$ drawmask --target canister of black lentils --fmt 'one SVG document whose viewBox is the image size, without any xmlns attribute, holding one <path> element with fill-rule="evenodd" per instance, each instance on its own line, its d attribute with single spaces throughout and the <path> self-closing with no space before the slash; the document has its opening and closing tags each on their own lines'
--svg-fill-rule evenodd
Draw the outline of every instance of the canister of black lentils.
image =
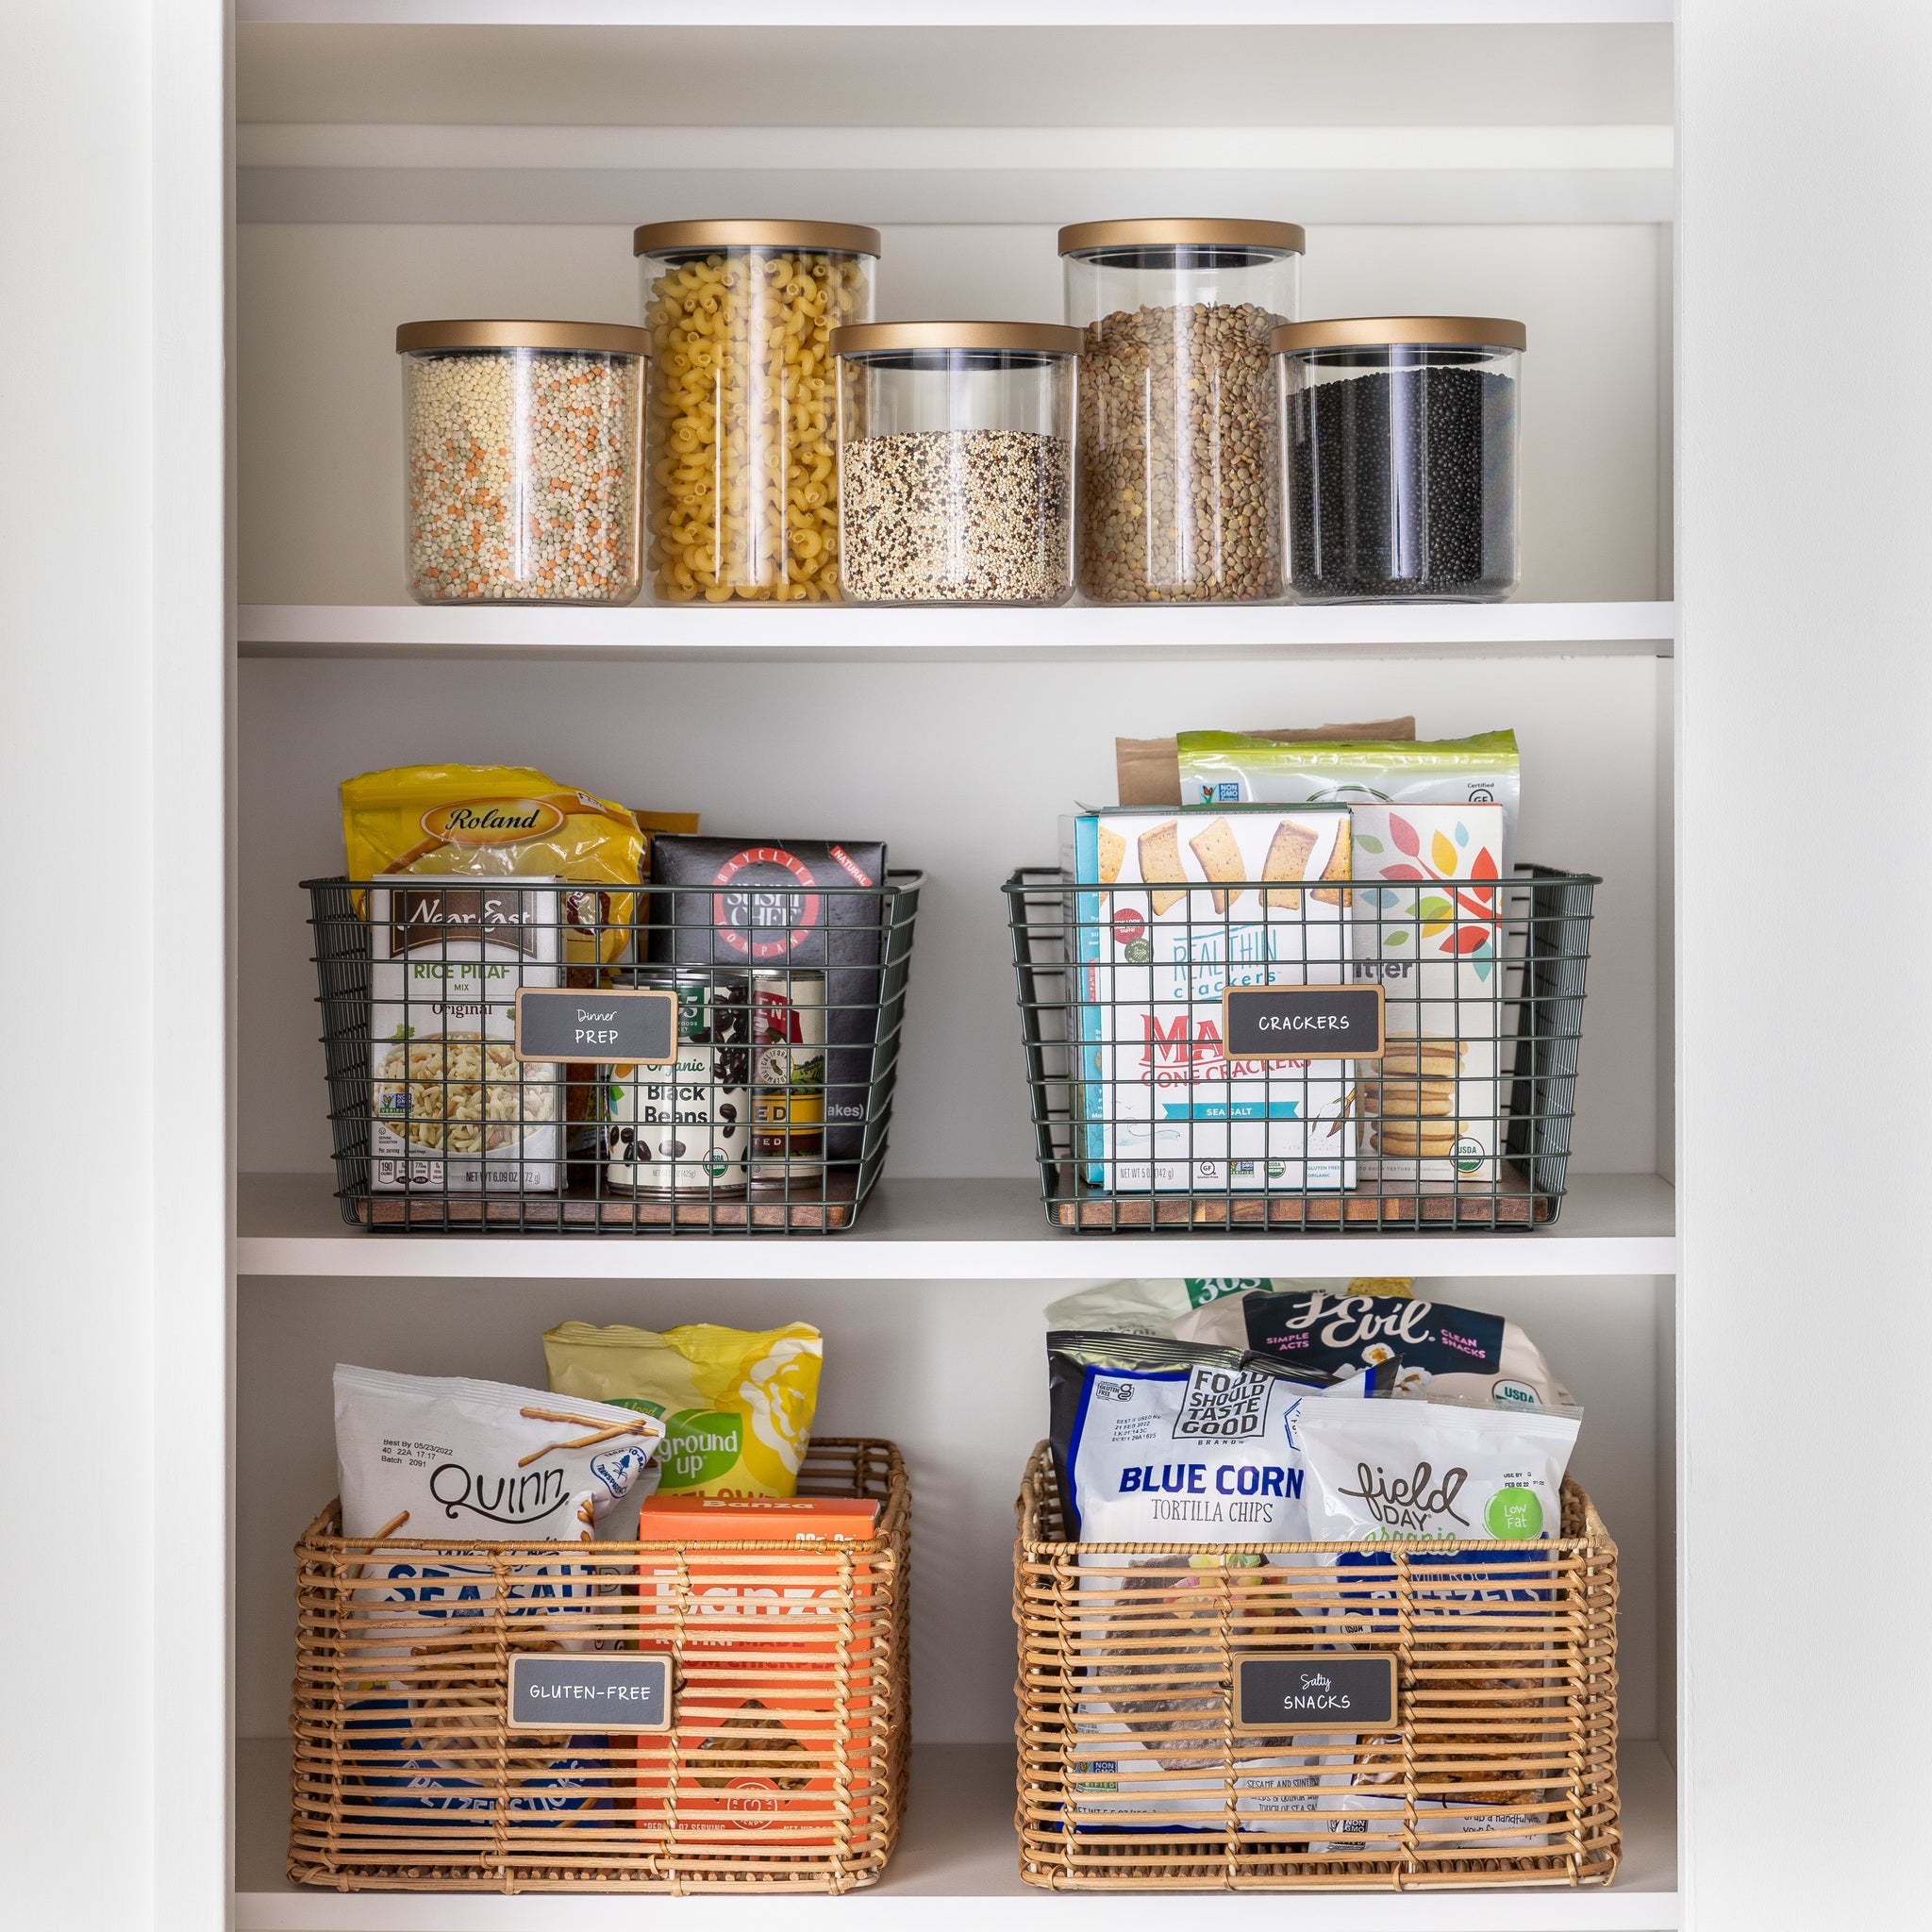
<svg viewBox="0 0 1932 1932">
<path fill-rule="evenodd" d="M 1461 316 L 1397 316 L 1296 323 L 1273 332 L 1284 419 L 1287 587 L 1297 601 L 1501 601 L 1515 592 L 1520 577 L 1518 525 L 1519 371 L 1527 334 L 1519 321 Z"/>
<path fill-rule="evenodd" d="M 752 1178 L 757 1181 L 818 1181 L 824 1173 L 826 1013 L 826 981 L 824 973 L 774 969 L 752 974 L 751 1022 L 755 1080 Z"/>
<path fill-rule="evenodd" d="M 625 985 L 675 992 L 678 1001 L 676 1053 L 667 1066 L 612 1066 L 609 1071 L 606 1137 L 606 1180 L 613 1190 L 636 1192 L 736 1193 L 746 1189 L 752 1131 L 750 1000 L 744 974 L 640 966 L 624 974 Z"/>
</svg>

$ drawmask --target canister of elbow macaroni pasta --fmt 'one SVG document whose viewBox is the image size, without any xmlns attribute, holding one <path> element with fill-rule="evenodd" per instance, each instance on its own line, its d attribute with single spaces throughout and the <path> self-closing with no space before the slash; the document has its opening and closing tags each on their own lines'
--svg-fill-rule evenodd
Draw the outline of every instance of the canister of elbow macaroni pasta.
<svg viewBox="0 0 1932 1932">
<path fill-rule="evenodd" d="M 643 967 L 625 974 L 626 982 L 639 988 L 675 991 L 678 1003 L 676 1054 L 670 1066 L 611 1066 L 605 1133 L 607 1182 L 624 1191 L 727 1193 L 744 1190 L 752 1131 L 748 988 L 743 974 Z"/>
<path fill-rule="evenodd" d="M 824 1173 L 826 1009 L 826 980 L 823 973 L 778 970 L 754 973 L 751 979 L 751 1025 L 755 1091 L 751 1174 L 755 1181 L 817 1180 Z"/>
</svg>

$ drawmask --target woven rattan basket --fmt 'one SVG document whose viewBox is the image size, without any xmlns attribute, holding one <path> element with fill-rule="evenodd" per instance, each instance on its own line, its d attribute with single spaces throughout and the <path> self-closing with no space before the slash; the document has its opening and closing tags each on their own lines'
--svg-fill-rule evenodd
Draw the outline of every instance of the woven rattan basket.
<svg viewBox="0 0 1932 1932">
<path fill-rule="evenodd" d="M 297 1543 L 298 1602 L 290 1878 L 341 1890 L 681 1892 L 723 1889 L 840 1892 L 875 1881 L 899 1833 L 908 1765 L 908 1494 L 902 1457 L 887 1441 L 822 1440 L 810 1445 L 799 1492 L 878 1498 L 878 1532 L 861 1542 L 496 1543 L 342 1540 L 333 1504 Z M 664 1735 L 539 1735 L 505 1727 L 508 1657 L 517 1650 L 590 1646 L 670 1652 L 677 1685 L 674 1728 Z"/>
<path fill-rule="evenodd" d="M 1391 1544 L 1368 1563 L 1369 1546 L 1350 1544 L 1196 1545 L 1067 1543 L 1052 1460 L 1043 1443 L 1029 1461 L 1019 1503 L 1014 1612 L 1019 1628 L 1019 1829 L 1023 1877 L 1046 1889 L 1390 1890 L 1608 1884 L 1618 1862 L 1616 1549 L 1585 1493 L 1565 1483 L 1561 1539 L 1536 1544 Z M 1397 1660 L 1398 1722 L 1374 1737 L 1257 1737 L 1232 1729 L 1229 1693 L 1237 1656 L 1352 1652 L 1391 1651 Z"/>
</svg>

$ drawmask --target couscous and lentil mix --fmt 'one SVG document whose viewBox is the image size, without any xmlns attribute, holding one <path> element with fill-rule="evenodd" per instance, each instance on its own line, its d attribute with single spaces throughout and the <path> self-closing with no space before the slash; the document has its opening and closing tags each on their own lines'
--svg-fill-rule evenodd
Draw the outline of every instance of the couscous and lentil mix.
<svg viewBox="0 0 1932 1932">
<path fill-rule="evenodd" d="M 408 325 L 397 334 L 405 357 L 408 567 L 411 595 L 427 604 L 518 600 L 585 604 L 625 604 L 639 590 L 641 330 L 587 325 L 467 323 Z M 633 353 L 560 346 L 579 335 L 591 341 L 632 339 Z M 521 344 L 507 339 L 521 328 L 535 339 Z"/>
<path fill-rule="evenodd" d="M 849 234 L 859 246 L 811 245 L 818 225 L 677 223 L 639 229 L 635 248 L 645 264 L 645 308 L 654 362 L 648 412 L 650 563 L 653 593 L 662 601 L 806 601 L 839 599 L 836 378 L 828 340 L 834 327 L 869 319 L 877 237 L 869 231 L 824 229 L 825 235 Z M 733 246 L 732 231 L 746 230 L 751 240 Z M 800 240 L 788 247 L 782 238 L 793 225 Z"/>
</svg>

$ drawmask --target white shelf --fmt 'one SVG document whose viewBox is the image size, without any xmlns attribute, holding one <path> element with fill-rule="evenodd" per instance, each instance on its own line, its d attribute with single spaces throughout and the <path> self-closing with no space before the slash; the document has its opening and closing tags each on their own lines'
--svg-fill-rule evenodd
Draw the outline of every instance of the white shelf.
<svg viewBox="0 0 1932 1932">
<path fill-rule="evenodd" d="M 1298 1932 L 1660 1932 L 1678 1927 L 1674 1772 L 1655 1742 L 1626 1743 L 1620 1757 L 1625 1851 L 1618 1880 L 1609 1889 L 1279 1894 L 1049 1893 L 1024 1884 L 1017 1873 L 1012 1752 L 1005 1745 L 921 1745 L 915 1748 L 908 1816 L 900 1845 L 877 1885 L 839 1898 L 704 1895 L 680 1904 L 597 1896 L 344 1893 L 291 1886 L 282 1875 L 287 1832 L 287 1745 L 278 1740 L 239 1743 L 235 1932 L 575 1932 L 636 1927 L 659 1911 L 690 1915 L 718 1932 L 732 1926 L 844 1923 L 850 1914 L 891 1916 L 902 1903 L 917 1900 L 920 1925 L 978 1927 L 993 1900 L 1005 1924 L 1015 1911 L 1058 1932 L 1163 1932 L 1178 1919 L 1208 1914 L 1229 1932 L 1261 1932 L 1290 1920 Z"/>
<path fill-rule="evenodd" d="M 1674 1190 L 1656 1175 L 1573 1175 L 1561 1216 L 1553 1227 L 1507 1234 L 1197 1235 L 1075 1235 L 1047 1226 L 1035 1182 L 1010 1179 L 882 1181 L 850 1232 L 832 1236 L 592 1236 L 373 1234 L 346 1225 L 323 1174 L 242 1174 L 235 1265 L 240 1275 L 533 1279 L 1089 1280 L 1139 1275 L 1177 1276 L 1224 1274 L 1238 1257 L 1243 1273 L 1300 1274 L 1379 1274 L 1423 1276 L 1669 1275 L 1676 1269 Z"/>
<path fill-rule="evenodd" d="M 1674 19 L 1674 0 L 238 0 L 235 18 L 242 24 L 609 26 L 1024 25 L 1393 25 L 1667 24 Z"/>
<path fill-rule="evenodd" d="M 528 606 L 255 605 L 241 608 L 238 636 L 242 657 L 319 658 L 423 657 L 477 661 L 512 658 L 681 658 L 695 660 L 924 661 L 1074 658 L 1092 661 L 1182 653 L 1231 657 L 1669 657 L 1674 648 L 1675 612 L 1673 603 L 1576 603 L 1491 605 L 1066 607 L 1054 609 L 895 608 L 634 606 L 609 609 Z"/>
</svg>

